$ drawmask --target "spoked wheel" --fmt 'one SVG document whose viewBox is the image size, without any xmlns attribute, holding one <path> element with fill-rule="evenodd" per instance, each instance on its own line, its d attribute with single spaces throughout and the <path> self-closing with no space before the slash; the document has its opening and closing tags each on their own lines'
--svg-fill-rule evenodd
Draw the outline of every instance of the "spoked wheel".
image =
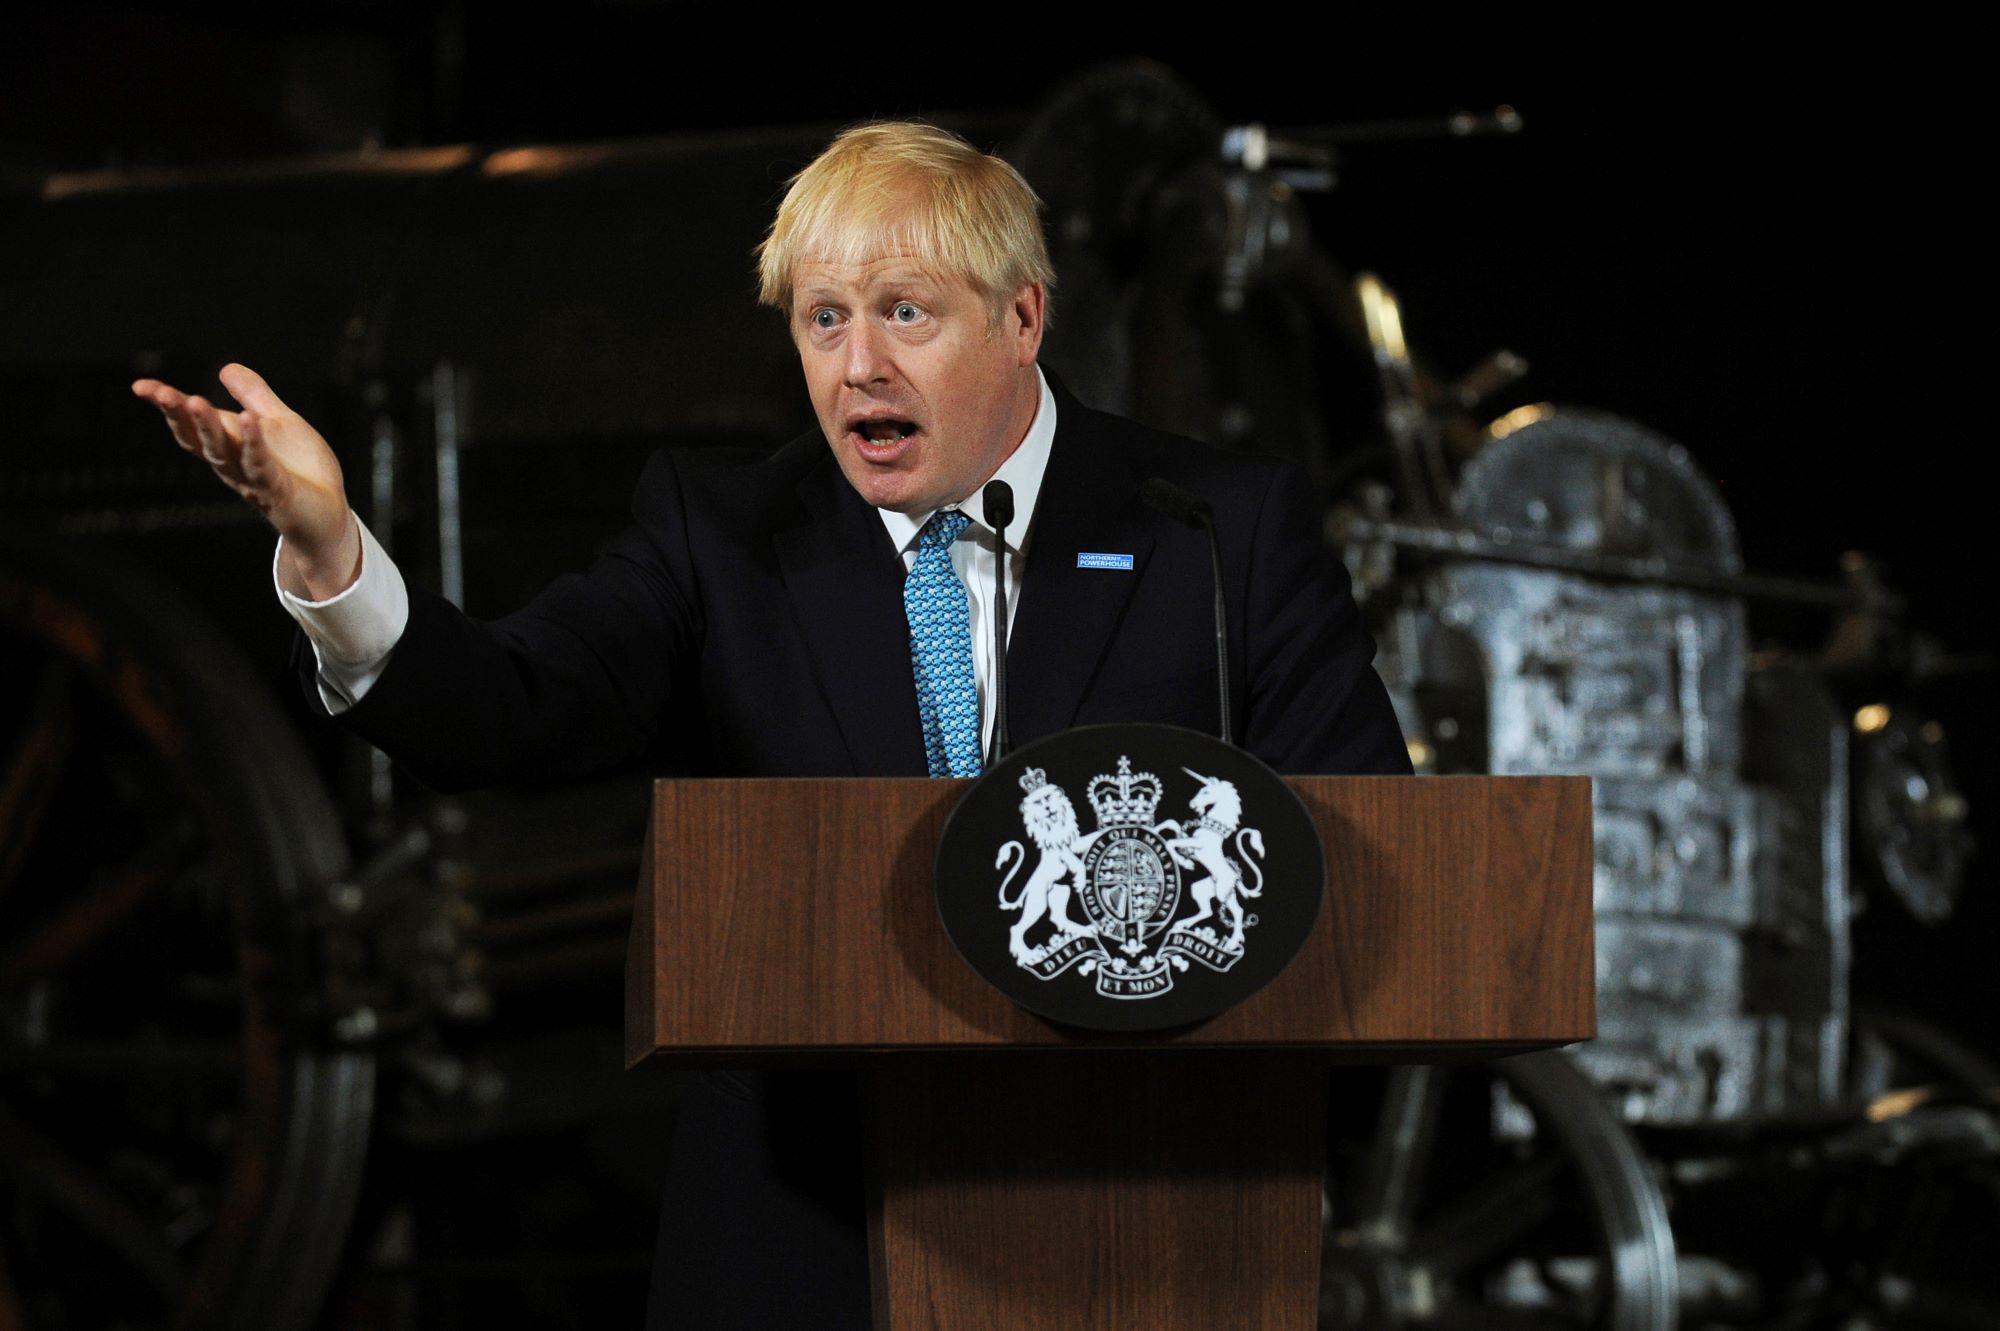
<svg viewBox="0 0 2000 1331">
<path fill-rule="evenodd" d="M 373 1113 L 373 1055 L 325 1048 L 311 1034 L 316 947 L 311 904 L 346 864 L 336 814 L 318 778 L 259 683 L 185 601 L 146 577 L 10 534 L 0 536 L 0 1329 L 282 1327 L 309 1325 L 348 1227 Z"/>
<path fill-rule="evenodd" d="M 1340 1073 L 1334 1079 L 1320 1319 L 1322 1331 L 1338 1328 L 1601 1328 L 1605 1331 L 1665 1331 L 1676 1324 L 1675 1249 L 1660 1192 L 1634 1139 L 1567 1057 L 1547 1052 L 1474 1067 L 1397 1067 L 1379 1075 Z"/>
</svg>

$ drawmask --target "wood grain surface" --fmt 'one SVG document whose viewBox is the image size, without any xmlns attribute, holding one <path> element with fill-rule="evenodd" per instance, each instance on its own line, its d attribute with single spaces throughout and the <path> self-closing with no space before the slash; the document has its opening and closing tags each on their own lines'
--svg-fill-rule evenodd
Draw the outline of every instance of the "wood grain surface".
<svg viewBox="0 0 2000 1331">
<path fill-rule="evenodd" d="M 871 1238 L 878 1331 L 1126 1331 L 1313 1330 L 1317 1301 L 1327 1068 L 1314 1053 L 1184 1050 L 886 1055 L 869 1061 L 867 1076 L 873 1183 Z"/>
<path fill-rule="evenodd" d="M 1590 783 L 1580 777 L 1294 778 L 1326 844 L 1326 899 L 1312 936 L 1288 969 L 1258 995 L 1198 1028 L 1162 1036 L 1104 1037 L 1060 1029 L 1017 1008 L 963 964 L 943 932 L 933 901 L 932 858 L 945 818 L 967 783 L 923 779 L 657 782 L 648 879 L 641 884 L 628 965 L 627 1058 L 998 1047 L 1083 1048 L 1174 1045 L 1305 1046 L 1380 1062 L 1499 1053 L 1587 1039 L 1594 1033 Z"/>
</svg>

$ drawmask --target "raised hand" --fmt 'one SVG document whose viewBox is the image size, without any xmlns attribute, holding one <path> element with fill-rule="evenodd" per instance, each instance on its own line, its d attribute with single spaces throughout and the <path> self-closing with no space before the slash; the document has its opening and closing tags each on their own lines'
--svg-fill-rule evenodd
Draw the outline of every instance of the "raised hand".
<svg viewBox="0 0 2000 1331">
<path fill-rule="evenodd" d="M 281 574 L 291 591 L 322 600 L 350 586 L 358 572 L 361 550 L 359 534 L 346 498 L 340 465 L 322 436 L 278 397 L 260 376 L 241 364 L 229 364 L 220 373 L 221 382 L 242 408 L 239 412 L 219 409 L 202 396 L 188 395 L 158 380 L 140 379 L 131 386 L 135 395 L 159 408 L 181 448 L 204 459 L 220 479 L 265 516 L 284 538 Z"/>
</svg>

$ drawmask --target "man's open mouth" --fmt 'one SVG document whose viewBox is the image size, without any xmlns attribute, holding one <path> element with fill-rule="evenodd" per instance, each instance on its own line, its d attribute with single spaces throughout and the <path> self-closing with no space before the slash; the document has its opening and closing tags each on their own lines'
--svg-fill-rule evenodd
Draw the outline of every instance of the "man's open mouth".
<svg viewBox="0 0 2000 1331">
<path fill-rule="evenodd" d="M 912 421 L 893 418 L 854 420 L 849 429 L 871 443 L 884 444 L 906 439 L 918 431 L 918 426 Z"/>
</svg>

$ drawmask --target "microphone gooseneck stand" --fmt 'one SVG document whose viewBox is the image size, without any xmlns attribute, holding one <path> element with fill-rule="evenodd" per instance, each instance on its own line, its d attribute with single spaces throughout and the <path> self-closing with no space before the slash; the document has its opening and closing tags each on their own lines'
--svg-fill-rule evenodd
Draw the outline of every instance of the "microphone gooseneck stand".
<svg viewBox="0 0 2000 1331">
<path fill-rule="evenodd" d="M 1227 613 L 1224 592 L 1224 577 L 1218 539 L 1214 525 L 1212 504 L 1161 476 L 1147 479 L 1140 487 L 1140 498 L 1149 506 L 1171 519 L 1204 531 L 1208 541 L 1212 573 L 1219 709 L 1219 737 L 1225 743 L 1233 743 L 1231 718 L 1227 642 Z"/>
<path fill-rule="evenodd" d="M 1008 621 L 1006 590 L 1008 552 L 1005 539 L 1006 528 L 1014 519 L 1014 498 L 1010 484 L 994 479 L 988 483 L 982 494 L 982 506 L 986 522 L 995 532 L 995 555 L 993 635 L 995 656 L 994 725 L 986 766 L 989 771 L 1009 750 L 1006 672 Z"/>
</svg>

